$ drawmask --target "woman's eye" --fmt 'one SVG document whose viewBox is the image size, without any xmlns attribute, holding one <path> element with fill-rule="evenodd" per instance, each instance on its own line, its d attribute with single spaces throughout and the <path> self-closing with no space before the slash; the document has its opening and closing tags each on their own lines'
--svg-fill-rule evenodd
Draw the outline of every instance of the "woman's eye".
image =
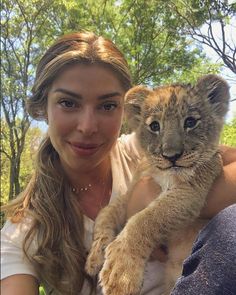
<svg viewBox="0 0 236 295">
<path fill-rule="evenodd" d="M 61 103 L 59 104 L 66 108 L 71 108 L 75 107 L 75 103 L 74 102 L 70 100 L 65 99 L 63 100 L 62 100 L 58 103 Z"/>
<path fill-rule="evenodd" d="M 149 124 L 149 126 L 151 130 L 151 131 L 155 132 L 159 132 L 160 130 L 160 125 L 158 121 L 153 121 L 153 122 Z"/>
<path fill-rule="evenodd" d="M 189 117 L 185 119 L 184 126 L 185 129 L 190 128 L 190 129 L 194 127 L 195 127 L 196 123 L 197 124 L 198 121 L 199 120 L 193 117 Z"/>
<path fill-rule="evenodd" d="M 103 104 L 102 108 L 106 111 L 110 111 L 116 108 L 117 106 L 117 104 L 113 103 L 105 103 L 107 104 Z"/>
</svg>

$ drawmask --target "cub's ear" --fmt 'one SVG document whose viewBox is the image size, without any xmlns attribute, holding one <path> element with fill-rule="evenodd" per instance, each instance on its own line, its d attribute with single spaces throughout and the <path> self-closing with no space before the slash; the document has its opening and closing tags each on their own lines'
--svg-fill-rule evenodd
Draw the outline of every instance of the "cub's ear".
<svg viewBox="0 0 236 295">
<path fill-rule="evenodd" d="M 136 86 L 132 88 L 126 93 L 125 98 L 125 112 L 129 127 L 133 130 L 134 130 L 138 127 L 140 122 L 141 112 L 143 102 L 145 99 L 151 92 L 148 88 L 142 85 L 138 86 Z"/>
<path fill-rule="evenodd" d="M 208 101 L 212 104 L 214 112 L 218 115 L 222 117 L 227 113 L 229 104 L 230 95 L 229 90 L 229 86 L 226 81 L 222 78 L 214 74 L 208 74 L 199 79 L 195 87 L 200 95 L 202 95 L 202 97 L 207 97 Z"/>
</svg>

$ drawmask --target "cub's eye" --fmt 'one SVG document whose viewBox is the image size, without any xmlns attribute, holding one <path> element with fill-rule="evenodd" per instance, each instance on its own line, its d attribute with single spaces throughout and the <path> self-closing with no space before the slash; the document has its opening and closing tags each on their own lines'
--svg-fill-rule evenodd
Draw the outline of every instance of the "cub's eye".
<svg viewBox="0 0 236 295">
<path fill-rule="evenodd" d="M 149 125 L 149 126 L 151 130 L 151 131 L 155 132 L 159 132 L 160 130 L 160 126 L 159 122 L 155 121 L 154 121 L 150 124 Z"/>
<path fill-rule="evenodd" d="M 195 126 L 197 123 L 198 121 L 199 120 L 193 117 L 189 117 L 185 119 L 184 126 L 185 129 L 190 128 L 196 127 Z"/>
</svg>

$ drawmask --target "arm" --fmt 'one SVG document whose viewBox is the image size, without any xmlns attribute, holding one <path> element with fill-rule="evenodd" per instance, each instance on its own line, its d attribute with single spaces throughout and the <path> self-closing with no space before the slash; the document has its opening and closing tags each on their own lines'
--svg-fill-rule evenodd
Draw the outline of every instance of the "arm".
<svg viewBox="0 0 236 295">
<path fill-rule="evenodd" d="M 233 162 L 223 167 L 223 170 L 221 174 L 215 181 L 209 193 L 207 198 L 207 202 L 203 210 L 202 211 L 201 216 L 204 218 L 211 218 L 215 216 L 218 212 L 230 205 L 236 203 L 236 162 Z"/>
<path fill-rule="evenodd" d="M 221 174 L 215 181 L 209 193 L 207 198 L 207 202 L 201 214 L 202 218 L 211 218 L 217 214 L 217 213 L 225 208 L 230 205 L 236 203 L 236 149 L 223 146 L 221 148 L 222 157 L 224 166 Z M 150 177 L 144 177 L 138 181 L 136 185 L 133 190 L 128 203 L 127 210 L 127 214 L 128 218 L 147 207 L 149 203 L 155 199 L 158 194 L 160 194 L 161 190 L 160 186 Z M 166 261 L 167 257 L 165 252 L 162 249 L 158 248 L 153 252 L 152 257 L 157 259 L 162 262 Z"/>
<path fill-rule="evenodd" d="M 198 190 L 192 186 L 183 184 L 181 189 L 175 188 L 161 193 L 149 206 L 137 213 L 129 219 L 126 225 L 122 231 L 111 244 L 109 244 L 105 251 L 105 262 L 100 273 L 100 283 L 103 289 L 104 294 L 139 294 L 142 284 L 144 269 L 146 262 L 156 245 L 166 241 L 166 236 L 170 233 L 178 229 L 184 223 L 199 215 L 200 211 L 205 200 L 205 197 L 199 198 Z M 193 198 L 188 198 L 190 194 Z"/>
<path fill-rule="evenodd" d="M 224 166 L 221 175 L 215 180 L 206 200 L 207 202 L 201 214 L 202 218 L 211 218 L 217 214 L 217 213 L 225 208 L 230 205 L 236 203 L 236 148 L 221 146 L 221 151 L 223 163 Z M 136 213 L 147 207 L 149 203 L 155 199 L 157 194 L 160 194 L 161 188 L 154 181 L 152 177 L 144 177 L 138 182 L 132 192 L 130 199 L 128 203 L 128 210 L 127 214 L 129 218 Z"/>
<path fill-rule="evenodd" d="M 4 295 L 10 295 L 14 294 L 21 295 L 38 295 L 39 293 L 39 287 L 36 278 L 30 275 L 27 275 L 22 274 L 18 275 L 13 275 L 1 280 L 1 294 Z"/>
<path fill-rule="evenodd" d="M 127 210 L 127 218 L 130 218 L 131 216 L 147 207 L 161 192 L 161 188 L 154 180 L 151 176 L 145 176 L 138 181 L 132 191 L 130 197 L 128 201 Z"/>
<path fill-rule="evenodd" d="M 126 207 L 128 196 L 128 194 L 121 196 L 102 210 L 100 212 L 96 219 L 94 227 L 93 238 L 93 242 L 89 254 L 87 258 L 85 269 L 89 275 L 94 276 L 98 273 L 101 268 L 104 261 L 104 253 L 105 249 L 109 243 L 113 241 L 117 233 L 123 226 L 126 220 Z"/>
<path fill-rule="evenodd" d="M 185 261 L 183 265 L 183 274 L 176 283 L 170 295 L 207 294 L 235 294 L 236 286 L 235 276 L 236 272 L 235 256 L 236 242 L 235 235 L 236 237 L 236 205 L 231 205 L 215 216 L 204 228 L 200 233 L 193 246 L 192 253 Z"/>
<path fill-rule="evenodd" d="M 220 147 L 220 151 L 222 158 L 223 162 L 223 166 L 225 166 L 234 162 L 236 162 L 236 148 L 226 146 L 222 145 Z"/>
<path fill-rule="evenodd" d="M 26 258 L 23 251 L 22 246 L 22 242 L 26 233 L 28 229 L 28 225 L 25 220 L 25 222 L 15 223 L 10 222 L 12 221 L 7 220 L 1 231 L 1 295 L 9 295 L 13 294 L 22 295 L 39 295 L 39 290 L 37 275 L 32 264 Z M 28 250 L 30 255 L 31 251 L 35 251 L 34 241 L 32 242 Z"/>
<path fill-rule="evenodd" d="M 225 208 L 230 205 L 236 203 L 236 148 L 228 147 L 223 145 L 219 147 L 222 156 L 223 166 L 223 170 L 220 176 L 215 180 L 206 200 L 207 202 L 203 210 L 202 209 L 201 217 L 206 218 L 210 218 L 214 217 L 217 213 Z"/>
</svg>

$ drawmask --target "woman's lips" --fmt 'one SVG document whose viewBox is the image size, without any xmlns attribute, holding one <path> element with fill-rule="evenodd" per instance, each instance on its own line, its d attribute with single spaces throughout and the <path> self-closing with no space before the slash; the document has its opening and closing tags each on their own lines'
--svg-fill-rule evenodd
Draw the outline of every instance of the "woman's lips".
<svg viewBox="0 0 236 295">
<path fill-rule="evenodd" d="M 94 154 L 98 150 L 101 145 L 97 144 L 85 143 L 76 143 L 70 142 L 70 145 L 72 149 L 77 155 L 82 156 L 89 156 Z"/>
</svg>

